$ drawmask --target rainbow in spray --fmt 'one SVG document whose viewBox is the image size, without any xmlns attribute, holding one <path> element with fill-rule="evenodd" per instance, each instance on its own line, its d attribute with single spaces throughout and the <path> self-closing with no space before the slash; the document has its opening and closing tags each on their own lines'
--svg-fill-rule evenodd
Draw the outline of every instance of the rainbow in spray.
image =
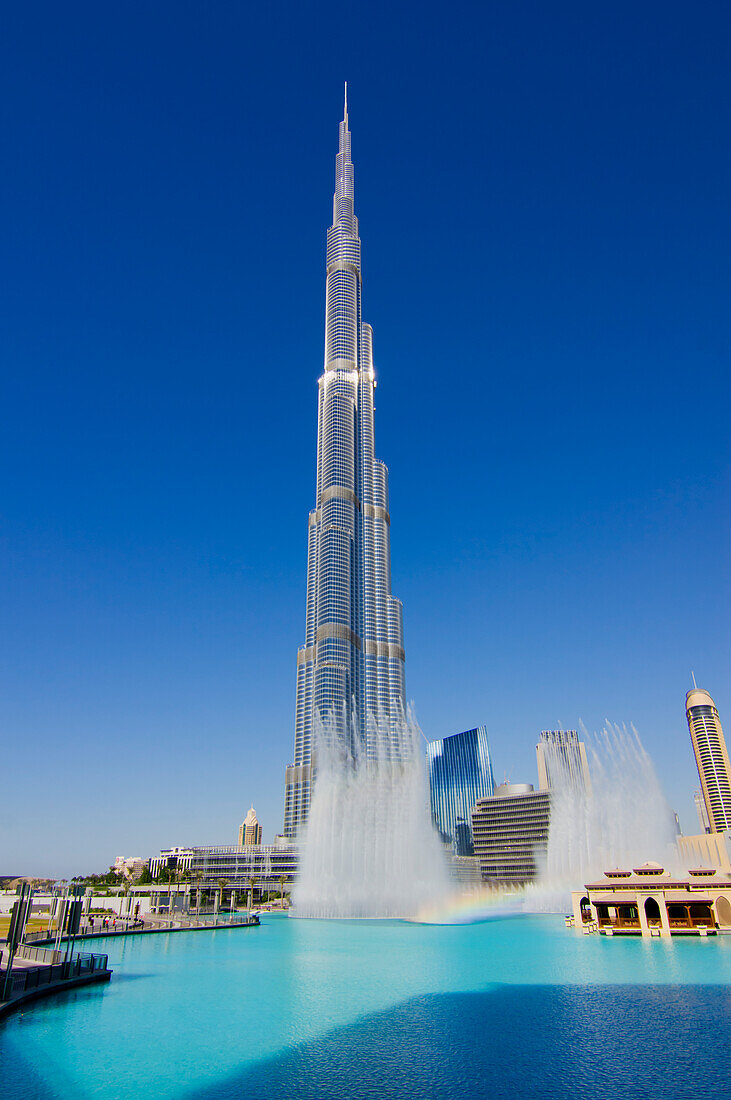
<svg viewBox="0 0 731 1100">
<path fill-rule="evenodd" d="M 486 888 L 453 894 L 444 899 L 422 906 L 411 919 L 414 923 L 450 925 L 476 923 L 502 919 L 518 915 L 525 911 L 525 890 L 517 888 Z"/>
</svg>

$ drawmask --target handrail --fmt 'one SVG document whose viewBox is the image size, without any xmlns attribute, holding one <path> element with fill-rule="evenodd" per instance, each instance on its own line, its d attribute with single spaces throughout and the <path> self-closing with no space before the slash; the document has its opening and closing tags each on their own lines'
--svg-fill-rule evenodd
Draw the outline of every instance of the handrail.
<svg viewBox="0 0 731 1100">
<path fill-rule="evenodd" d="M 55 963 L 51 965 L 25 968 L 14 971 L 11 978 L 10 999 L 29 991 L 61 981 L 77 978 L 84 974 L 108 970 L 108 955 L 81 953 L 69 961 Z"/>
</svg>

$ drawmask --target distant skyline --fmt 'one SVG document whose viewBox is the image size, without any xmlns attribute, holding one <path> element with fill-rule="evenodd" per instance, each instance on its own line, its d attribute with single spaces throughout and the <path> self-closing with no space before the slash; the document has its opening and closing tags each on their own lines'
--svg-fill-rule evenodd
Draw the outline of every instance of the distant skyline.
<svg viewBox="0 0 731 1100">
<path fill-rule="evenodd" d="M 168 3 L 113 12 L 90 4 L 14 8 L 5 17 L 2 207 L 4 398 L 2 529 L 3 798 L 0 802 L 0 874 L 68 875 L 103 870 L 120 854 L 148 856 L 169 845 L 228 843 L 253 801 L 267 841 L 282 828 L 282 770 L 291 758 L 295 688 L 291 656 L 301 642 L 306 510 L 314 506 L 315 413 L 323 343 L 323 227 L 331 220 L 333 138 L 347 78 L 368 306 L 375 337 L 379 455 L 391 470 L 393 589 L 405 603 L 406 693 L 429 740 L 486 724 L 496 781 L 536 782 L 535 744 L 543 728 L 600 728 L 605 719 L 636 724 L 685 832 L 698 831 L 693 799 L 698 780 L 683 707 L 692 669 L 728 727 L 731 705 L 729 621 L 729 239 L 731 235 L 728 54 L 731 14 L 726 5 L 564 5 L 558 12 L 530 3 L 370 6 L 280 4 L 270 11 L 214 2 L 199 12 Z"/>
</svg>

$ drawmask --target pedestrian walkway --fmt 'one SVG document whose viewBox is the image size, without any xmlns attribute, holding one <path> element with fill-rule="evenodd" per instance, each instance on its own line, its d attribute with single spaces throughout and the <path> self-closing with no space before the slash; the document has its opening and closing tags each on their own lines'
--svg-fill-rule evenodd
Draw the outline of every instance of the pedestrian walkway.
<svg viewBox="0 0 731 1100">
<path fill-rule="evenodd" d="M 186 931 L 219 930 L 230 928 L 255 927 L 260 924 L 258 911 L 242 913 L 219 913 L 209 918 L 198 917 L 189 914 L 171 917 L 154 914 L 147 914 L 144 919 L 122 918 L 103 920 L 97 918 L 84 920 L 75 938 L 87 940 L 115 936 L 140 935 L 154 933 Z M 39 944 L 48 945 L 55 942 L 55 933 L 46 931 L 27 933 L 24 944 Z"/>
<path fill-rule="evenodd" d="M 26 934 L 13 960 L 11 983 L 6 1000 L 0 1000 L 0 1016 L 31 999 L 93 982 L 109 981 L 112 975 L 106 954 L 75 953 L 68 959 L 64 958 L 68 945 L 68 938 L 64 936 L 57 941 L 57 932 L 47 929 Z M 144 920 L 131 918 L 85 919 L 73 940 L 91 940 L 101 938 L 189 931 L 218 930 L 259 926 L 259 914 L 255 912 L 216 914 L 208 919 L 188 915 L 172 917 L 148 914 Z M 6 970 L 2 969 L 4 941 L 0 940 L 0 997 L 2 997 L 6 978 Z"/>
<path fill-rule="evenodd" d="M 0 1017 L 27 1001 L 82 985 L 110 980 L 112 972 L 108 966 L 108 955 L 79 953 L 67 960 L 62 959 L 60 952 L 42 948 L 21 945 L 13 961 L 10 983 L 5 1000 L 0 1000 Z M 0 998 L 5 987 L 7 970 L 0 967 Z"/>
</svg>

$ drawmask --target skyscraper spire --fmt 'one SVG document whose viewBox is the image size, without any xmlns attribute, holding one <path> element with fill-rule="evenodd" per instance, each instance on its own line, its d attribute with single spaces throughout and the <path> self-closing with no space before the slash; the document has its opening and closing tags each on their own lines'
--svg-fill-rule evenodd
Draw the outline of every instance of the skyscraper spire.
<svg viewBox="0 0 731 1100">
<path fill-rule="evenodd" d="M 309 812 L 313 753 L 318 728 L 324 724 L 352 751 L 384 751 L 397 758 L 400 752 L 405 706 L 404 658 L 401 603 L 391 595 L 388 469 L 374 457 L 374 380 L 371 327 L 361 319 L 361 247 L 354 207 L 354 174 L 348 118 L 346 82 L 343 119 L 339 126 L 332 225 L 327 231 L 325 348 L 323 373 L 319 381 L 316 505 L 309 518 L 305 641 L 298 651 L 294 762 L 287 768 L 284 834 L 294 838 Z"/>
</svg>

